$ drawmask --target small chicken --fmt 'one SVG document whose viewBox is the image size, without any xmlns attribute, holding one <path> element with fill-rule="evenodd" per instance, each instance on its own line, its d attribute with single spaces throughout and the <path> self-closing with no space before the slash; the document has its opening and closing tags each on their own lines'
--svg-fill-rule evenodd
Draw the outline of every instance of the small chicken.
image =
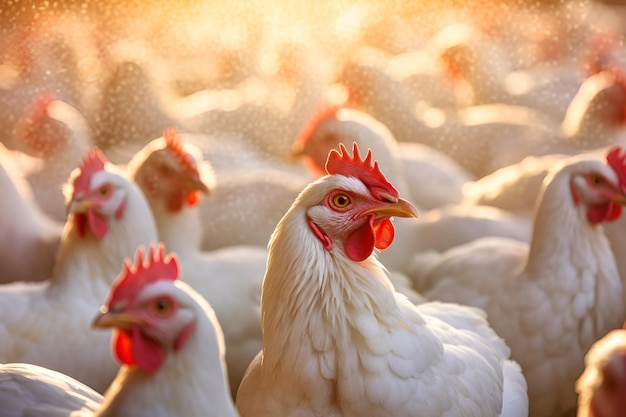
<svg viewBox="0 0 626 417">
<path fill-rule="evenodd" d="M 149 207 L 141 191 L 114 166 L 108 163 L 95 147 L 87 153 L 78 168 L 73 171 L 66 188 L 68 214 L 51 277 L 44 282 L 8 284 L 0 287 L 0 363 L 25 362 L 40 365 L 66 374 L 101 392 L 107 388 L 117 373 L 118 366 L 113 359 L 107 346 L 107 333 L 83 332 L 89 325 L 89 313 L 98 307 L 116 276 L 124 259 L 133 255 L 138 245 L 147 245 L 157 241 L 156 227 Z"/>
<path fill-rule="evenodd" d="M 262 346 L 262 338 L 260 308 L 260 296 L 267 258 L 267 249 L 254 246 L 235 246 L 209 251 L 200 251 L 200 244 L 203 234 L 199 208 L 200 192 L 208 193 L 214 186 L 207 164 L 203 161 L 199 149 L 181 139 L 174 129 L 167 129 L 163 136 L 150 142 L 128 164 L 129 174 L 144 192 L 155 216 L 160 238 L 170 250 L 175 251 L 180 259 L 184 280 L 209 301 L 215 310 L 224 331 L 226 347 L 226 360 L 228 365 L 231 390 L 234 394 L 247 367 Z"/>
<path fill-rule="evenodd" d="M 532 238 L 528 243 L 499 238 L 485 238 L 448 250 L 437 257 L 417 258 L 411 277 L 417 290 L 429 299 L 460 303 L 484 309 L 492 326 L 510 345 L 513 359 L 520 363 L 528 382 L 531 416 L 561 416 L 576 405 L 574 385 L 584 366 L 583 356 L 593 343 L 607 332 L 622 325 L 620 318 L 625 316 L 622 285 L 611 246 L 601 225 L 618 219 L 626 202 L 626 156 L 620 148 L 614 148 L 607 155 L 607 163 L 598 158 L 581 155 L 564 161 L 552 168 L 545 180 L 534 214 Z"/>
<path fill-rule="evenodd" d="M 25 173 L 25 177 L 32 189 L 35 200 L 42 210 L 51 218 L 60 222 L 65 222 L 67 216 L 62 188 L 70 173 L 80 162 L 83 155 L 93 146 L 90 129 L 84 116 L 78 109 L 66 102 L 54 99 L 47 95 L 41 95 L 35 102 L 29 115 L 20 122 L 15 134 L 18 139 L 17 149 L 32 157 L 32 161 L 26 161 L 21 165 Z"/>
<path fill-rule="evenodd" d="M 585 356 L 585 370 L 576 382 L 576 390 L 579 394 L 577 417 L 621 417 L 626 415 L 626 328 L 612 331 L 593 344 Z"/>
<path fill-rule="evenodd" d="M 237 413 L 226 384 L 223 336 L 214 312 L 206 300 L 179 279 L 178 259 L 173 255 L 164 256 L 164 246 L 151 246 L 146 262 L 143 247 L 138 247 L 134 266 L 127 260 L 122 272 L 114 283 L 104 304 L 93 321 L 93 327 L 104 329 L 114 328 L 112 349 L 115 356 L 123 365 L 104 397 L 83 384 L 60 373 L 30 364 L 0 364 L 0 417 L 41 416 L 109 416 L 236 417 Z"/>
<path fill-rule="evenodd" d="M 527 416 L 526 386 L 519 367 L 508 359 L 509 349 L 487 324 L 484 313 L 476 309 L 452 304 L 427 303 L 416 306 L 396 292 L 373 253 L 390 245 L 395 234 L 391 216 L 417 217 L 416 208 L 402 198 L 380 171 L 370 151 L 363 161 L 355 144 L 352 155 L 341 145 L 341 153 L 334 150 L 329 155 L 326 167 L 328 174 L 307 186 L 278 224 L 269 245 L 269 258 L 262 291 L 263 349 L 248 368 L 237 394 L 236 405 L 242 416 L 395 416 Z"/>
</svg>

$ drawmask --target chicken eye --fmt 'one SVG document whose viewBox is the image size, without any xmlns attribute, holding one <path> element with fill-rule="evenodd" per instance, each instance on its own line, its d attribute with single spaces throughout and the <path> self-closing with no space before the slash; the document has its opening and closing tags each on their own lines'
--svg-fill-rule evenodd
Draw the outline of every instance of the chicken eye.
<svg viewBox="0 0 626 417">
<path fill-rule="evenodd" d="M 105 198 L 109 197 L 111 190 L 111 188 L 107 183 L 99 188 L 97 192 L 98 192 L 99 196 Z"/>
<path fill-rule="evenodd" d="M 603 178 L 597 175 L 592 175 L 590 179 L 592 184 L 592 185 L 597 186 L 602 185 L 604 182 Z"/>
<path fill-rule="evenodd" d="M 333 198 L 332 200 L 334 205 L 338 208 L 344 208 L 350 204 L 350 197 L 345 194 L 336 194 Z"/>
<path fill-rule="evenodd" d="M 172 305 L 170 300 L 166 298 L 160 298 L 154 301 L 153 307 L 154 311 L 159 315 L 164 315 L 170 312 Z"/>
</svg>

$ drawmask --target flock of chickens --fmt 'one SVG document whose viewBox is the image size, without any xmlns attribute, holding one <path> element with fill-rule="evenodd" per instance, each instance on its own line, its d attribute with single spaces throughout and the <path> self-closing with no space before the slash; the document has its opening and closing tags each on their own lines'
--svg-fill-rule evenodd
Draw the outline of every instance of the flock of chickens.
<svg viewBox="0 0 626 417">
<path fill-rule="evenodd" d="M 35 2 L 0 17 L 0 142 L 0 417 L 35 416 L 339 416 L 626 417 L 626 257 L 626 220 L 621 211 L 626 202 L 626 64 L 619 16 L 597 3 L 585 1 L 533 7 L 493 1 L 477 8 L 360 2 L 320 3 L 319 9 L 292 9 L 291 22 L 250 5 L 243 20 L 212 3 L 160 5 L 148 20 L 138 5 L 126 9 L 126 20 L 91 4 Z"/>
</svg>

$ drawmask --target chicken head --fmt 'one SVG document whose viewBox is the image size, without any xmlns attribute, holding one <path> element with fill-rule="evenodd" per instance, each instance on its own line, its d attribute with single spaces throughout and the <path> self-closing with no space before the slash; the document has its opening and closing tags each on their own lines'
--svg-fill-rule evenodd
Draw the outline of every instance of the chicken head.
<svg viewBox="0 0 626 417">
<path fill-rule="evenodd" d="M 164 248 L 161 244 L 156 248 L 151 244 L 147 261 L 144 263 L 144 251 L 142 247 L 138 248 L 134 266 L 127 261 L 122 273 L 114 284 L 106 302 L 93 322 L 94 327 L 103 328 L 115 327 L 114 340 L 114 352 L 118 360 L 124 364 L 139 367 L 142 371 L 151 374 L 159 370 L 165 359 L 166 353 L 176 351 L 182 348 L 195 326 L 194 312 L 178 299 L 169 286 L 158 285 L 162 282 L 173 282 L 179 278 L 178 259 L 172 255 L 164 256 Z"/>
<path fill-rule="evenodd" d="M 179 212 L 185 205 L 194 206 L 200 201 L 200 193 L 209 194 L 210 189 L 200 172 L 196 159 L 184 146 L 183 142 L 175 130 L 171 128 L 166 130 L 163 136 L 164 145 L 154 149 L 149 149 L 149 153 L 136 171 L 134 176 L 135 180 L 149 199 L 161 199 L 168 212 Z"/>
<path fill-rule="evenodd" d="M 372 153 L 368 151 L 366 158 L 362 161 L 357 145 L 354 144 L 352 157 L 344 146 L 340 144 L 340 153 L 335 150 L 330 152 L 326 165 L 327 172 L 331 175 L 338 174 L 338 181 L 335 187 L 323 196 L 322 204 L 315 205 L 308 210 L 308 224 L 315 235 L 323 245 L 326 250 L 330 250 L 337 243 L 351 260 L 359 262 L 369 257 L 375 248 L 386 249 L 393 241 L 395 230 L 391 220 L 391 216 L 406 217 L 418 217 L 417 211 L 411 203 L 399 197 L 399 193 L 380 171 L 377 162 L 372 162 Z"/>
<path fill-rule="evenodd" d="M 626 329 L 619 329 L 611 332 L 594 344 L 585 357 L 586 369 L 576 383 L 576 387 L 579 397 L 579 404 L 578 417 L 616 417 L 626 415 Z"/>
</svg>

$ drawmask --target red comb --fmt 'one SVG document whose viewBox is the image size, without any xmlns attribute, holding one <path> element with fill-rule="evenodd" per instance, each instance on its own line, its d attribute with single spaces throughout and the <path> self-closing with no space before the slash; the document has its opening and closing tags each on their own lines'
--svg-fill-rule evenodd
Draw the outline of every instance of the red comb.
<svg viewBox="0 0 626 417">
<path fill-rule="evenodd" d="M 183 143 L 175 128 L 167 128 L 164 132 L 164 136 L 166 144 L 166 148 L 170 150 L 179 160 L 184 167 L 194 174 L 199 175 L 197 166 L 192 156 L 186 152 L 183 148 Z"/>
<path fill-rule="evenodd" d="M 106 160 L 104 156 L 98 148 L 91 148 L 83 158 L 79 167 L 81 173 L 74 179 L 74 196 L 79 192 L 85 192 L 88 190 L 90 181 L 94 173 L 104 170 Z"/>
<path fill-rule="evenodd" d="M 174 281 L 179 278 L 179 267 L 177 257 L 172 253 L 165 256 L 163 244 L 154 245 L 152 243 L 149 248 L 149 255 L 147 261 L 144 261 L 144 246 L 139 246 L 136 251 L 134 266 L 128 258 L 124 264 L 123 271 L 118 277 L 113 285 L 108 299 L 106 305 L 110 307 L 114 303 L 123 300 L 134 299 L 146 285 L 154 283 L 163 280 Z"/>
<path fill-rule="evenodd" d="M 343 106 L 340 105 L 324 103 L 317 108 L 307 120 L 298 134 L 295 142 L 304 145 L 309 141 L 313 133 L 322 122 L 336 117 L 337 113 Z"/>
<path fill-rule="evenodd" d="M 616 146 L 611 148 L 607 154 L 606 157 L 608 165 L 612 168 L 617 175 L 621 186 L 622 190 L 626 191 L 626 154 L 620 146 Z"/>
<path fill-rule="evenodd" d="M 326 164 L 326 170 L 329 175 L 337 174 L 349 177 L 355 177 L 362 181 L 378 199 L 380 196 L 380 192 L 399 198 L 399 193 L 391 183 L 390 184 L 380 170 L 377 161 L 372 161 L 372 156 L 371 149 L 369 149 L 365 159 L 362 161 L 357 144 L 353 142 L 353 154 L 351 157 L 343 144 L 340 144 L 340 152 L 334 149 L 330 151 Z"/>
</svg>

